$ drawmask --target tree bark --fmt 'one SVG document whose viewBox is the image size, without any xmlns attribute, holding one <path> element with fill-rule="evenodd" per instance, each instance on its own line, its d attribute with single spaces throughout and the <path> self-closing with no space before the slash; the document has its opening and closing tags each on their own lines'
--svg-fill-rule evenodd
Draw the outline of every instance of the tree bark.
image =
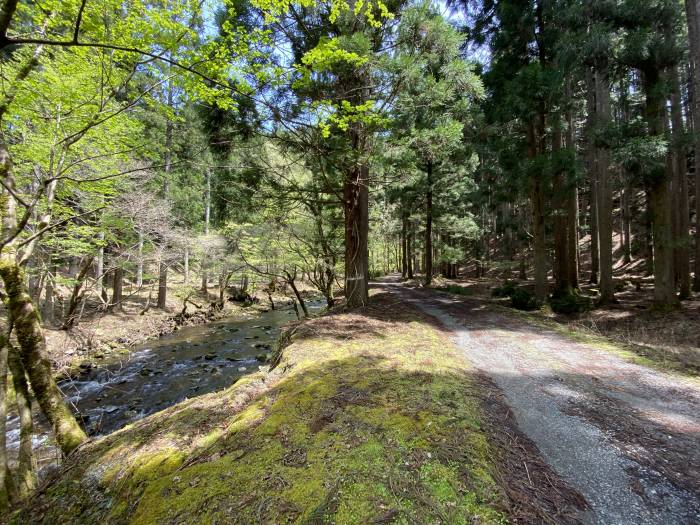
<svg viewBox="0 0 700 525">
<path fill-rule="evenodd" d="M 534 262 L 535 296 L 541 302 L 545 302 L 548 294 L 547 271 L 547 255 L 545 234 L 544 207 L 544 190 L 542 186 L 542 177 L 538 174 L 534 174 L 530 179 L 532 225 Z M 532 121 L 528 127 L 528 157 L 531 161 L 536 158 L 539 150 L 537 137 L 536 124 Z M 542 126 L 540 133 L 545 132 Z"/>
<path fill-rule="evenodd" d="M 589 176 L 590 186 L 589 197 L 590 219 L 590 246 L 591 272 L 589 282 L 592 284 L 598 284 L 599 264 L 599 231 L 598 188 L 597 149 L 594 143 L 594 132 L 596 107 L 595 92 L 595 78 L 592 70 L 587 67 L 586 72 L 587 98 L 587 120 L 586 124 L 587 136 L 587 169 Z"/>
<path fill-rule="evenodd" d="M 669 72 L 671 76 L 670 82 L 671 90 L 672 156 L 672 184 L 673 208 L 675 215 L 674 248 L 675 272 L 679 288 L 679 299 L 687 299 L 691 297 L 690 258 L 690 246 L 689 219 L 690 219 L 686 154 L 683 139 L 684 134 L 681 97 L 677 68 L 673 67 Z"/>
<path fill-rule="evenodd" d="M 209 234 L 211 210 L 211 173 L 208 168 L 205 172 L 204 212 L 204 234 L 206 238 Z M 201 290 L 206 294 L 208 290 L 207 256 L 206 249 L 202 256 L 202 263 L 201 261 L 202 273 Z"/>
<path fill-rule="evenodd" d="M 67 329 L 74 325 L 75 321 L 76 312 L 83 297 L 82 291 L 85 280 L 94 260 L 94 256 L 91 255 L 86 257 L 81 265 L 80 270 L 76 278 L 76 282 L 69 300 L 69 306 L 63 324 L 63 329 Z"/>
<path fill-rule="evenodd" d="M 649 203 L 653 237 L 654 261 L 654 301 L 657 306 L 665 307 L 677 303 L 674 282 L 672 220 L 670 185 L 671 181 L 671 173 L 668 168 L 661 166 L 650 175 L 649 192 Z M 662 80 L 658 70 L 645 70 L 643 75 L 646 97 L 645 114 L 649 127 L 651 137 L 659 137 L 664 135 L 665 98 L 661 89 Z"/>
<path fill-rule="evenodd" d="M 9 508 L 13 498 L 13 491 L 11 475 L 9 470 L 6 441 L 7 399 L 8 373 L 8 361 L 9 341 L 4 332 L 0 336 L 0 513 L 5 513 Z"/>
<path fill-rule="evenodd" d="M 184 246 L 183 263 L 183 274 L 184 284 L 188 286 L 189 280 L 189 246 Z"/>
<path fill-rule="evenodd" d="M 408 223 L 407 244 L 407 273 L 408 279 L 414 279 L 415 258 L 414 245 L 413 223 L 409 219 Z"/>
<path fill-rule="evenodd" d="M 32 403 L 26 376 L 26 372 L 22 364 L 19 351 L 11 345 L 9 345 L 8 365 L 12 375 L 16 401 L 20 424 L 20 440 L 18 466 L 14 483 L 18 499 L 22 499 L 31 493 L 36 487 L 37 480 L 36 476 L 37 470 L 36 459 L 33 452 L 32 439 L 33 430 L 32 409 Z"/>
<path fill-rule="evenodd" d="M 700 291 L 700 0 L 686 0 L 685 4 L 688 24 L 688 32 L 690 52 L 692 113 L 693 129 L 694 164 L 695 178 L 695 253 L 694 270 L 693 291 Z"/>
<path fill-rule="evenodd" d="M 120 266 L 115 266 L 113 273 L 113 287 L 111 305 L 121 308 L 121 304 L 123 297 L 123 268 Z"/>
<path fill-rule="evenodd" d="M 432 234 L 433 212 L 433 166 L 432 162 L 428 162 L 426 172 L 427 184 L 426 199 L 426 218 L 425 241 L 425 270 L 424 282 L 427 287 L 432 283 L 433 273 L 433 253 Z"/>
<path fill-rule="evenodd" d="M 136 281 L 136 285 L 139 289 L 143 284 L 143 271 L 144 265 L 143 256 L 144 236 L 141 230 L 138 231 L 137 254 L 137 258 Z"/>
<path fill-rule="evenodd" d="M 570 286 L 574 289 L 579 289 L 579 213 L 578 190 L 576 182 L 573 179 L 566 182 L 568 187 L 567 208 L 567 260 L 566 267 Z M 567 115 L 568 129 L 565 136 L 566 138 L 565 147 L 575 155 L 576 151 L 575 129 L 574 124 L 573 112 L 569 111 Z"/>
<path fill-rule="evenodd" d="M 556 282 L 556 289 L 559 294 L 569 294 L 572 290 L 572 285 L 570 281 L 569 265 L 568 218 L 568 189 L 563 170 L 558 170 L 554 175 L 553 217 L 554 229 L 554 250 L 555 254 L 554 269 L 554 275 Z M 552 155 L 555 157 L 561 153 L 563 137 L 558 115 L 554 115 L 555 122 L 552 138 Z"/>
<path fill-rule="evenodd" d="M 366 305 L 368 301 L 368 284 L 369 272 L 368 261 L 369 257 L 368 248 L 369 213 L 368 206 L 368 184 L 369 170 L 365 159 L 357 159 L 352 167 L 346 175 L 344 185 L 345 243 L 345 291 L 347 305 L 352 308 Z M 355 151 L 362 152 L 360 133 L 355 131 L 353 141 Z"/>
<path fill-rule="evenodd" d="M 105 286 L 104 285 L 104 257 L 105 249 L 104 245 L 105 237 L 105 233 L 101 230 L 98 234 L 98 239 L 99 245 L 96 260 L 95 274 L 96 284 L 95 289 L 97 296 L 107 303 Z"/>
<path fill-rule="evenodd" d="M 157 296 L 157 308 L 162 309 L 166 309 L 167 293 L 167 275 L 168 269 L 167 264 L 162 260 L 159 265 L 158 295 Z"/>
<path fill-rule="evenodd" d="M 309 312 L 307 306 L 296 285 L 294 277 L 288 275 L 288 279 L 287 280 L 294 293 L 296 298 L 298 302 L 301 307 L 305 317 L 309 318 Z"/>
<path fill-rule="evenodd" d="M 407 225 L 408 219 L 405 217 L 402 218 L 401 243 L 401 254 L 402 252 L 401 267 L 402 279 L 406 279 L 408 272 L 408 265 L 407 242 Z"/>
<path fill-rule="evenodd" d="M 599 304 L 608 304 L 614 301 L 613 270 L 613 225 L 612 208 L 613 204 L 612 187 L 612 179 L 610 171 L 610 149 L 605 145 L 596 145 L 596 163 L 598 195 L 598 227 L 600 268 L 600 291 Z M 595 92 L 596 126 L 604 129 L 610 125 L 611 119 L 609 74 L 607 62 L 599 62 L 595 69 Z"/>
<path fill-rule="evenodd" d="M 0 274 L 5 285 L 10 320 L 20 344 L 22 363 L 29 377 L 34 394 L 44 414 L 51 424 L 57 441 L 62 451 L 66 456 L 85 440 L 86 436 L 73 415 L 64 404 L 61 394 L 53 378 L 50 359 L 46 350 L 46 344 L 39 317 L 26 288 L 24 273 L 14 260 L 5 256 L 0 263 Z"/>
</svg>

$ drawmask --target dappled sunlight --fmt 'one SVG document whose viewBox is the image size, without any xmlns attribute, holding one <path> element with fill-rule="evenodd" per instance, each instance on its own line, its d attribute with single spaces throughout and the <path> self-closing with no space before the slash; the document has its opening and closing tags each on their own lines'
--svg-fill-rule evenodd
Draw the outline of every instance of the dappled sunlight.
<svg viewBox="0 0 700 525">
<path fill-rule="evenodd" d="M 264 520 L 304 522 L 326 518 L 342 523 L 361 523 L 390 516 L 422 524 L 439 518 L 454 523 L 500 523 L 508 515 L 545 512 L 534 503 L 515 496 L 519 489 L 503 479 L 505 464 L 500 463 L 510 452 L 488 443 L 489 427 L 504 417 L 484 413 L 483 389 L 471 366 L 440 332 L 431 327 L 430 319 L 405 306 L 395 307 L 383 296 L 368 311 L 322 316 L 296 332 L 273 372 L 252 374 L 225 390 L 189 400 L 86 445 L 67 463 L 64 475 L 44 490 L 41 497 L 20 514 L 28 518 L 61 493 L 63 507 L 50 509 L 44 519 L 56 521 L 83 506 L 87 498 L 100 503 L 93 514 L 83 514 L 86 523 L 122 519 L 131 513 L 133 523 L 163 522 L 198 523 L 205 519 L 239 523 L 259 522 L 264 512 Z M 355 338 L 342 338 L 342 328 L 362 321 L 372 329 Z M 100 488 L 64 495 L 64 487 L 96 481 Z M 544 476 L 545 467 L 528 456 L 532 476 Z M 553 505 L 571 513 L 565 497 Z"/>
</svg>

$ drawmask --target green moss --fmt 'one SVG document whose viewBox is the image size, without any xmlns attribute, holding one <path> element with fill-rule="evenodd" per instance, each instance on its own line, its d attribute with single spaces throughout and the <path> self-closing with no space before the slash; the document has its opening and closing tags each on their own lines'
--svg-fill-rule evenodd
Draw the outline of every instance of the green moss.
<svg viewBox="0 0 700 525">
<path fill-rule="evenodd" d="M 480 423 L 480 405 L 471 376 L 470 366 L 448 340 L 411 312 L 396 322 L 346 313 L 315 320 L 297 332 L 273 373 L 249 375 L 227 390 L 186 401 L 83 448 L 79 469 L 67 470 L 67 476 L 41 494 L 42 501 L 49 500 L 51 510 L 43 519 L 57 522 L 150 524 L 155 523 L 319 523 L 358 524 L 390 519 L 397 523 L 502 523 L 503 496 L 493 477 L 492 453 Z M 35 515 L 30 506 L 20 518 L 30 522 Z M 97 499 L 104 503 L 93 512 L 85 511 Z M 74 485 L 98 487 L 96 492 L 76 489 Z"/>
</svg>

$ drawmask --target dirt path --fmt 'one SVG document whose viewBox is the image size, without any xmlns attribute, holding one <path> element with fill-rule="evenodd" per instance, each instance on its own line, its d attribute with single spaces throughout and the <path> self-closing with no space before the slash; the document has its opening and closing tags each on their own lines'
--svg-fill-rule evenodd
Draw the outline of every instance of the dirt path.
<svg viewBox="0 0 700 525">
<path fill-rule="evenodd" d="M 586 524 L 700 524 L 700 388 L 697 383 L 626 362 L 618 356 L 577 342 L 492 308 L 485 301 L 448 295 L 429 290 L 408 289 L 395 283 L 382 283 L 385 287 L 439 320 L 453 333 L 454 340 L 473 364 L 491 377 L 503 391 L 521 430 L 534 441 L 550 466 L 584 496 L 590 508 L 582 518 Z"/>
</svg>

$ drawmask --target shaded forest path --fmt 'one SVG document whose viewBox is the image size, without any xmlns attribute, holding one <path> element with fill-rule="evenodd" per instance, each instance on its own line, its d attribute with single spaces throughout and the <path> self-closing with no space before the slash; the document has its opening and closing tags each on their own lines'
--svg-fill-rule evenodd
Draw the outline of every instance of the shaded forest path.
<svg viewBox="0 0 700 525">
<path fill-rule="evenodd" d="M 615 354 L 573 340 L 493 307 L 485 300 L 455 296 L 428 289 L 415 289 L 387 280 L 378 284 L 436 318 L 450 331 L 455 342 L 473 365 L 491 377 L 503 392 L 521 430 L 535 443 L 550 466 L 584 496 L 590 508 L 582 518 L 586 524 L 700 524 L 700 383 L 630 363 Z"/>
</svg>

